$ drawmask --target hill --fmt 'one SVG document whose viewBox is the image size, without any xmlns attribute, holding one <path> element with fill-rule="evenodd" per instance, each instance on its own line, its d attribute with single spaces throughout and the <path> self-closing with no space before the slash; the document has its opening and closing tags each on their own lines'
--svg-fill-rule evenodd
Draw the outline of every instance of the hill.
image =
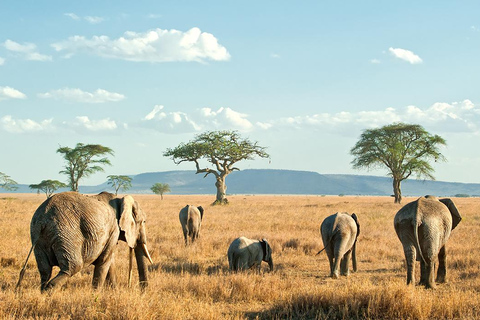
<svg viewBox="0 0 480 320">
<path fill-rule="evenodd" d="M 287 170 L 255 169 L 237 171 L 228 176 L 226 180 L 228 194 L 285 194 L 298 195 L 302 194 L 311 195 L 378 195 L 383 196 L 392 194 L 392 182 L 390 178 L 377 176 L 338 174 L 320 174 L 316 172 Z M 150 187 L 157 182 L 170 184 L 171 194 L 215 194 L 214 178 L 211 174 L 205 178 L 203 174 L 197 174 L 193 171 L 173 171 L 144 173 L 133 176 L 132 187 L 128 192 L 133 193 L 151 193 Z M 480 195 L 480 184 L 408 179 L 402 183 L 402 195 L 407 196 L 417 196 L 429 194 L 441 196 L 451 196 L 459 194 L 474 195 Z M 79 188 L 82 193 L 96 193 L 106 190 L 111 191 L 111 187 L 105 183 L 95 186 L 83 186 Z M 27 185 L 21 185 L 17 192 L 32 192 Z"/>
</svg>

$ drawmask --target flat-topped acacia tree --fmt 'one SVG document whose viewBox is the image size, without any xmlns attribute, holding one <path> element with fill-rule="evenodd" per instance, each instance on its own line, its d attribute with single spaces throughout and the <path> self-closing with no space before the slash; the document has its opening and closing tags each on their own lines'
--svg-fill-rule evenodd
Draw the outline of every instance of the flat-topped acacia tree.
<svg viewBox="0 0 480 320">
<path fill-rule="evenodd" d="M 212 204 L 227 204 L 225 177 L 233 171 L 241 170 L 233 165 L 242 160 L 250 160 L 256 157 L 267 158 L 271 157 L 266 152 L 266 147 L 263 147 L 248 139 L 243 139 L 237 131 L 209 131 L 198 135 L 192 140 L 186 143 L 182 143 L 173 149 L 169 148 L 165 151 L 163 155 L 172 159 L 177 165 L 183 162 L 194 162 L 197 170 L 196 174 L 201 173 L 205 173 L 205 177 L 210 174 L 214 175 L 216 180 L 215 185 L 217 189 L 216 201 Z M 206 167 L 201 167 L 200 162 L 202 159 L 209 163 L 213 168 Z"/>
</svg>

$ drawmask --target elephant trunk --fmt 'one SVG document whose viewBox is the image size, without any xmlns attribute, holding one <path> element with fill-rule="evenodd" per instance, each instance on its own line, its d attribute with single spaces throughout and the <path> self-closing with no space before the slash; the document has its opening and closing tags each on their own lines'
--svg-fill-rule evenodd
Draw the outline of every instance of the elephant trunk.
<svg viewBox="0 0 480 320">
<path fill-rule="evenodd" d="M 147 258 L 151 261 L 150 255 L 148 253 L 148 249 L 145 254 L 144 250 L 146 249 L 146 246 L 143 244 L 138 244 L 135 248 L 134 250 L 137 263 L 137 265 L 139 276 L 140 287 L 143 289 L 148 286 L 148 270 L 147 266 L 146 259 Z"/>
<path fill-rule="evenodd" d="M 271 257 L 268 262 L 267 262 L 269 266 L 270 270 L 270 272 L 272 272 L 274 267 L 273 265 L 273 261 Z"/>
</svg>

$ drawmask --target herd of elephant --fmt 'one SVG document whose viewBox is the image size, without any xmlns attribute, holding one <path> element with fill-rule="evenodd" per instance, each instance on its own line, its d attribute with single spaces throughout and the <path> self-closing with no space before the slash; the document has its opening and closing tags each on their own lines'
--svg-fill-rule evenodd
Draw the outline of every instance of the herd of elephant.
<svg viewBox="0 0 480 320">
<path fill-rule="evenodd" d="M 147 260 L 152 262 L 146 243 L 145 214 L 136 201 L 129 195 L 120 198 L 106 191 L 94 196 L 88 196 L 73 192 L 63 192 L 50 197 L 39 206 L 32 217 L 30 228 L 32 246 L 20 275 L 17 285 L 17 290 L 21 283 L 30 254 L 34 252 L 41 280 L 41 291 L 45 292 L 59 287 L 72 276 L 87 266 L 94 265 L 92 286 L 96 289 L 105 285 L 115 286 L 116 280 L 114 260 L 116 243 L 120 240 L 125 241 L 129 248 L 129 260 L 128 283 L 130 287 L 133 267 L 134 255 L 137 263 L 140 287 L 145 288 L 148 283 Z M 439 199 L 433 196 L 426 196 L 409 203 L 399 210 L 394 219 L 395 230 L 403 246 L 407 267 L 407 285 L 413 282 L 415 261 L 419 259 L 421 267 L 420 284 L 428 288 L 434 288 L 436 282 L 443 283 L 446 279 L 446 251 L 445 246 L 451 232 L 460 223 L 461 217 L 452 199 Z M 357 271 L 356 247 L 360 229 L 360 225 L 356 214 L 336 213 L 325 218 L 320 227 L 324 248 L 319 252 L 326 251 L 330 265 L 330 276 L 334 278 L 349 274 L 349 260 L 352 259 L 353 271 Z M 230 270 L 235 271 L 260 267 L 262 261 L 266 261 L 273 272 L 272 250 L 267 240 L 253 240 L 240 236 L 230 244 L 227 254 Z M 204 212 L 203 208 L 188 205 L 180 210 L 179 217 L 186 245 L 198 239 Z M 52 278 L 52 266 L 58 266 L 60 270 L 56 276 Z M 434 272 L 437 264 L 437 276 L 435 281 Z"/>
</svg>

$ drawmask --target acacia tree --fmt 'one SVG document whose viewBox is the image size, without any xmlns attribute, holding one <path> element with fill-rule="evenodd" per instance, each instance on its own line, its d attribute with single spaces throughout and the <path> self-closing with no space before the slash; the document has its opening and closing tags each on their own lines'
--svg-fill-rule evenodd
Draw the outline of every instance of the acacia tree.
<svg viewBox="0 0 480 320">
<path fill-rule="evenodd" d="M 122 191 L 125 191 L 132 187 L 132 183 L 131 185 L 132 178 L 128 176 L 124 175 L 111 175 L 107 176 L 107 184 L 111 185 L 115 190 L 115 195 L 119 194 L 118 193 L 118 190 L 122 189 Z"/>
<path fill-rule="evenodd" d="M 11 177 L 1 172 L 0 173 L 0 188 L 2 188 L 8 191 L 14 191 L 18 189 L 17 184 L 17 183 L 15 180 L 11 179 Z"/>
<path fill-rule="evenodd" d="M 31 189 L 37 189 L 39 193 L 41 191 L 42 191 L 46 194 L 47 198 L 51 197 L 54 192 L 59 189 L 68 187 L 66 184 L 57 180 L 42 180 L 40 184 L 33 184 L 29 185 L 30 190 Z"/>
<path fill-rule="evenodd" d="M 163 194 L 167 192 L 170 192 L 170 189 L 169 184 L 165 183 L 166 184 L 160 183 L 155 183 L 151 188 L 152 192 L 160 195 L 162 200 L 163 200 Z"/>
<path fill-rule="evenodd" d="M 66 162 L 64 169 L 58 173 L 64 174 L 68 176 L 68 185 L 72 191 L 78 191 L 78 188 L 80 179 L 85 178 L 96 172 L 104 171 L 102 165 L 111 165 L 110 161 L 107 157 L 103 157 L 107 154 L 113 155 L 114 153 L 112 149 L 101 145 L 95 144 L 96 145 L 91 144 L 85 145 L 78 142 L 75 148 L 61 147 L 57 149 L 57 153 L 62 154 Z"/>
<path fill-rule="evenodd" d="M 395 123 L 380 128 L 364 130 L 359 140 L 349 152 L 355 157 L 352 163 L 354 169 L 367 168 L 387 167 L 393 180 L 393 187 L 395 203 L 401 203 L 402 196 L 401 191 L 401 182 L 414 174 L 419 178 L 435 179 L 433 175 L 434 170 L 428 161 L 445 161 L 444 156 L 440 153 L 439 148 L 442 145 L 446 145 L 446 141 L 442 137 L 428 133 L 422 126 L 414 124 Z"/>
<path fill-rule="evenodd" d="M 237 131 L 212 131 L 199 134 L 191 142 L 183 143 L 172 149 L 168 149 L 164 152 L 164 156 L 171 157 L 175 164 L 179 164 L 183 162 L 194 162 L 197 170 L 196 174 L 201 173 L 205 173 L 205 177 L 210 174 L 214 175 L 216 180 L 215 185 L 217 189 L 216 199 L 214 204 L 224 204 L 228 203 L 226 196 L 226 188 L 225 180 L 226 176 L 235 170 L 241 170 L 233 165 L 242 160 L 250 160 L 257 156 L 263 158 L 270 158 L 266 152 L 266 148 L 258 145 L 258 142 L 253 142 L 247 139 L 243 139 Z M 204 159 L 215 168 L 203 167 L 200 166 L 200 160 Z"/>
</svg>

